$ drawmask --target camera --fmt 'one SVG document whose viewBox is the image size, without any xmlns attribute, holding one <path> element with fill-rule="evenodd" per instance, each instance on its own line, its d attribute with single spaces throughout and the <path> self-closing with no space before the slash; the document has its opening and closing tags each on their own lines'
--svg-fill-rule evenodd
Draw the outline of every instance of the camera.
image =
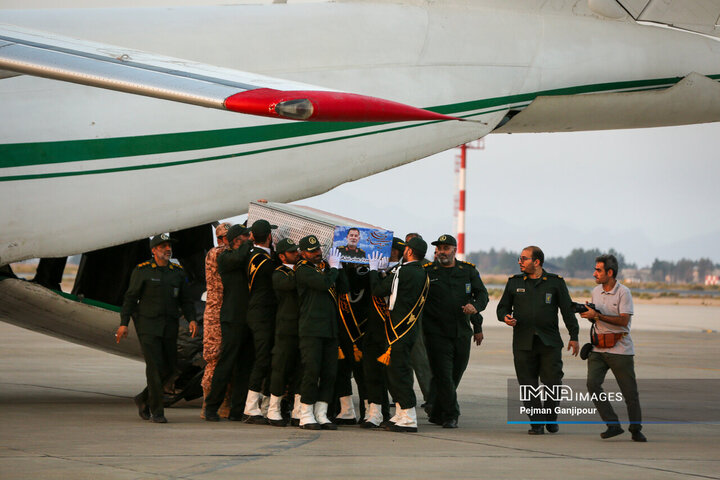
<svg viewBox="0 0 720 480">
<path fill-rule="evenodd" d="M 597 311 L 597 309 L 593 303 L 583 304 L 575 302 L 572 302 L 572 308 L 574 313 L 583 313 L 588 311 L 588 306 L 591 310 L 592 309 Z"/>
</svg>

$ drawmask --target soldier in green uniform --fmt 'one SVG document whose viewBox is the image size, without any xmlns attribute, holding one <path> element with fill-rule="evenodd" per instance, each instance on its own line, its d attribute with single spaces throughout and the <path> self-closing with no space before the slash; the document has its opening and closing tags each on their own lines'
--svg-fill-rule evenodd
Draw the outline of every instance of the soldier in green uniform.
<svg viewBox="0 0 720 480">
<path fill-rule="evenodd" d="M 169 261 L 172 255 L 171 242 L 175 242 L 165 233 L 152 238 L 150 244 L 153 260 L 139 264 L 133 271 L 121 310 L 121 324 L 116 333 L 116 340 L 119 344 L 121 339 L 127 337 L 129 321 L 132 315 L 146 365 L 146 374 L 147 386 L 135 399 L 140 417 L 146 420 L 150 419 L 156 423 L 167 423 L 164 413 L 163 396 L 163 386 L 174 372 L 177 347 L 178 323 L 180 309 L 188 322 L 190 333 L 194 337 L 197 329 L 194 306 L 186 287 L 187 279 L 182 267 Z"/>
<path fill-rule="evenodd" d="M 361 258 L 366 258 L 366 254 L 364 250 L 360 249 L 358 246 L 360 239 L 360 233 L 359 229 L 355 228 L 349 228 L 347 234 L 347 245 L 338 247 L 337 249 L 340 253 L 342 257 Z"/>
<path fill-rule="evenodd" d="M 538 386 L 538 377 L 546 387 L 562 384 L 563 373 L 562 350 L 563 344 L 558 327 L 558 308 L 562 314 L 564 322 L 570 334 L 568 350 L 572 349 L 574 356 L 578 355 L 578 338 L 579 326 L 571 306 L 571 301 L 565 281 L 560 276 L 547 272 L 543 269 L 544 255 L 541 249 L 535 246 L 524 248 L 518 261 L 522 273 L 509 278 L 497 309 L 498 320 L 505 323 L 513 328 L 513 347 L 514 363 L 517 379 L 520 385 Z M 558 432 L 557 413 L 544 414 L 530 415 L 531 427 L 528 433 L 532 435 L 544 434 L 544 426 L 550 433 Z M 544 411 L 553 412 L 558 402 L 548 398 L 543 405 L 537 396 L 530 401 L 525 403 L 525 407 L 535 409 L 529 411 L 536 412 Z"/>
<path fill-rule="evenodd" d="M 272 283 L 278 303 L 275 320 L 275 341 L 272 352 L 272 368 L 270 386 L 271 395 L 267 418 L 269 423 L 274 426 L 286 426 L 281 411 L 281 401 L 288 385 L 290 394 L 294 394 L 294 405 L 291 415 L 294 424 L 299 424 L 300 398 L 299 388 L 300 360 L 298 329 L 299 305 L 294 268 L 300 257 L 298 246 L 289 237 L 278 242 L 276 249 L 277 254 L 282 264 L 275 269 L 272 275 Z"/>
<path fill-rule="evenodd" d="M 276 226 L 263 219 L 255 220 L 251 228 L 254 245 L 250 252 L 247 267 L 248 288 L 250 293 L 247 316 L 247 323 L 252 333 L 255 355 L 254 361 L 250 376 L 246 403 L 244 411 L 247 423 L 260 424 L 267 423 L 260 406 L 264 396 L 269 394 L 270 385 L 271 353 L 274 341 L 275 327 L 275 315 L 277 303 L 272 283 L 272 276 L 276 266 L 276 262 L 273 258 L 271 249 L 272 241 L 271 232 Z"/>
<path fill-rule="evenodd" d="M 336 249 L 327 257 L 327 266 L 322 259 L 321 245 L 316 236 L 310 235 L 300 239 L 299 246 L 303 259 L 296 264 L 295 271 L 297 288 L 300 305 L 299 326 L 299 344 L 302 362 L 303 374 L 300 390 L 301 396 L 301 406 L 300 427 L 306 429 L 338 429 L 327 417 L 328 404 L 332 399 L 334 382 L 337 370 L 338 348 L 338 312 L 336 282 L 339 278 L 340 256 Z"/>
<path fill-rule="evenodd" d="M 389 297 L 384 317 L 384 328 L 388 347 L 387 352 L 376 359 L 387 366 L 387 378 L 389 391 L 396 403 L 396 413 L 393 421 L 387 428 L 392 431 L 405 432 L 417 432 L 416 399 L 413 387 L 413 373 L 410 362 L 411 351 L 418 335 L 418 324 L 427 298 L 429 287 L 429 280 L 421 262 L 427 250 L 427 243 L 418 237 L 410 239 L 406 246 L 403 255 L 404 262 L 395 269 L 392 273 L 381 280 L 378 274 L 379 255 L 375 254 L 371 257 L 369 263 L 372 292 L 375 297 Z"/>
<path fill-rule="evenodd" d="M 432 371 L 433 383 L 436 392 L 429 420 L 446 428 L 457 428 L 460 413 L 457 401 L 457 388 L 468 363 L 472 338 L 479 347 L 483 338 L 479 313 L 484 310 L 489 300 L 487 291 L 476 268 L 472 263 L 462 261 L 455 259 L 457 244 L 455 238 L 450 235 L 443 235 L 431 244 L 436 246 L 436 261 L 424 265 L 430 280 L 430 289 L 423 317 L 423 326 L 427 351 Z"/>
<path fill-rule="evenodd" d="M 247 310 L 249 294 L 247 275 L 247 267 L 251 243 L 244 241 L 243 237 L 248 231 L 241 225 L 233 225 L 226 234 L 230 247 L 217 256 L 218 268 L 223 285 L 223 301 L 220 314 L 221 334 L 221 348 L 220 355 L 212 380 L 210 392 L 206 400 L 205 421 L 219 421 L 218 410 L 223 401 L 232 377 L 231 405 L 229 419 L 238 421 L 242 419 L 246 399 L 249 376 L 254 357 L 252 335 L 247 323 Z"/>
</svg>

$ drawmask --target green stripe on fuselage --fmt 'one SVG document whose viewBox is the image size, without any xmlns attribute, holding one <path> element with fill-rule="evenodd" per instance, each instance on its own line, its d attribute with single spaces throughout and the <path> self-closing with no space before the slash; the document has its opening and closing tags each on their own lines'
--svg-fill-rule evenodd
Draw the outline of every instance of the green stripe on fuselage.
<svg viewBox="0 0 720 480">
<path fill-rule="evenodd" d="M 7 168 L 138 156 L 207 149 L 256 143 L 364 128 L 381 124 L 373 123 L 322 122 L 291 122 L 282 124 L 204 131 L 96 139 L 8 144 L 0 145 L 0 168 Z M 673 85 L 684 77 L 674 77 L 661 79 L 607 83 L 564 88 L 525 94 L 465 102 L 429 108 L 427 109 L 446 115 L 530 102 L 539 96 L 596 93 L 618 90 L 659 88 Z M 0 181 L 116 171 L 118 169 L 107 169 L 79 172 L 69 172 L 40 175 L 28 175 L 0 177 Z M 222 158 L 212 157 L 205 159 L 199 159 L 155 165 L 151 164 L 122 168 L 127 169 L 152 168 Z M 360 134 L 331 139 L 338 140 L 367 134 Z M 296 146 L 312 144 L 318 142 L 306 142 Z M 718 79 L 720 75 L 713 75 L 709 78 Z M 252 153 L 264 152 L 270 149 L 263 149 Z M 369 134 L 380 133 L 375 130 Z"/>
</svg>

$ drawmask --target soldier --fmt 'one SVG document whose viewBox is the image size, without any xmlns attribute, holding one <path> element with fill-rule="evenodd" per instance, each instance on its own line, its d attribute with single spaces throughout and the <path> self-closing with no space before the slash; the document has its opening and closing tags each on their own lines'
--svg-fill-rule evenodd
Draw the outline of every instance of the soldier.
<svg viewBox="0 0 720 480">
<path fill-rule="evenodd" d="M 277 254 L 282 264 L 275 269 L 272 275 L 272 282 L 278 303 L 275 321 L 275 341 L 272 353 L 272 368 L 270 386 L 270 402 L 267 417 L 269 423 L 274 426 L 287 426 L 281 412 L 281 401 L 288 384 L 290 393 L 294 395 L 294 406 L 291 414 L 292 422 L 297 425 L 300 418 L 300 408 L 299 377 L 301 373 L 298 328 L 299 307 L 294 268 L 300 257 L 297 245 L 289 237 L 278 242 L 276 249 Z"/>
<path fill-rule="evenodd" d="M 505 323 L 513 328 L 513 349 L 514 363 L 517 379 L 520 385 L 531 385 L 538 388 L 538 377 L 543 384 L 549 387 L 561 384 L 563 376 L 562 348 L 563 344 L 559 331 L 557 314 L 559 309 L 570 335 L 568 350 L 572 349 L 576 357 L 578 353 L 578 322 L 572 310 L 571 301 L 565 281 L 559 276 L 545 271 L 543 267 L 544 255 L 541 249 L 535 246 L 524 248 L 518 261 L 522 273 L 509 278 L 497 309 L 498 320 Z M 553 413 L 548 415 L 536 414 L 530 415 L 531 427 L 527 434 L 535 435 L 544 434 L 544 426 L 551 434 L 560 430 L 556 422 L 557 414 Z M 549 397 L 542 406 L 539 397 L 535 397 L 524 405 L 535 413 L 544 407 L 553 412 L 558 403 Z"/>
<path fill-rule="evenodd" d="M 300 307 L 299 326 L 299 343 L 303 368 L 301 388 L 301 415 L 299 424 L 301 428 L 314 430 L 321 429 L 334 430 L 338 427 L 327 418 L 328 405 L 332 398 L 334 382 L 337 370 L 338 348 L 338 313 L 336 283 L 339 277 L 340 255 L 335 249 L 327 258 L 327 268 L 322 259 L 321 246 L 316 236 L 310 235 L 300 239 L 299 246 L 303 259 L 297 263 L 295 270 Z"/>
<path fill-rule="evenodd" d="M 260 219 L 255 221 L 251 227 L 254 246 L 250 252 L 247 275 L 250 294 L 247 316 L 247 322 L 253 337 L 255 357 L 249 381 L 247 398 L 244 412 L 247 423 L 256 424 L 263 424 L 267 423 L 260 407 L 263 396 L 269 394 L 270 382 L 271 353 L 274 340 L 275 324 L 276 300 L 272 283 L 272 276 L 276 266 L 276 262 L 272 257 L 272 240 L 271 231 L 278 227 L 265 220 Z"/>
<path fill-rule="evenodd" d="M 121 324 L 116 333 L 116 342 L 127 337 L 130 318 L 134 313 L 134 323 L 145 361 L 147 386 L 134 400 L 141 418 L 157 423 L 167 423 L 164 413 L 163 396 L 163 386 L 174 372 L 177 347 L 178 323 L 180 308 L 188 322 L 191 336 L 195 336 L 197 328 L 193 303 L 186 289 L 187 279 L 182 267 L 169 261 L 172 255 L 171 242 L 175 242 L 165 233 L 151 238 L 150 243 L 153 259 L 140 264 L 133 270 L 121 310 Z"/>
<path fill-rule="evenodd" d="M 335 397 L 338 401 L 340 409 L 332 420 L 338 425 L 353 425 L 357 423 L 355 408 L 352 397 L 352 379 L 355 380 L 360 401 L 360 411 L 362 416 L 365 411 L 364 401 L 367 397 L 363 365 L 366 326 L 371 297 L 368 278 L 368 266 L 349 263 L 344 263 L 342 270 L 348 282 L 348 293 L 338 294 L 339 314 L 340 321 L 339 325 L 338 342 L 343 354 L 339 361 L 335 387 Z"/>
<path fill-rule="evenodd" d="M 339 251 L 342 257 L 359 258 L 366 258 L 366 253 L 361 249 L 358 246 L 360 239 L 360 233 L 359 229 L 354 227 L 347 230 L 347 245 L 338 247 L 338 251 Z"/>
<path fill-rule="evenodd" d="M 226 235 L 231 224 L 226 222 L 217 226 L 215 230 L 218 246 L 209 251 L 205 259 L 206 282 L 206 302 L 203 320 L 203 357 L 206 363 L 201 383 L 204 398 L 208 397 L 213 374 L 219 357 L 221 341 L 220 312 L 223 296 L 222 282 L 217 267 L 217 255 L 229 248 Z M 203 401 L 201 417 L 204 418 L 205 402 Z M 228 411 L 221 416 L 227 417 Z"/>
<path fill-rule="evenodd" d="M 226 235 L 230 248 L 218 254 L 218 268 L 223 284 L 223 301 L 220 314 L 221 336 L 221 345 L 220 356 L 212 379 L 210 393 L 206 398 L 205 421 L 219 421 L 218 410 L 224 398 L 232 376 L 231 406 L 229 416 L 230 420 L 241 420 L 246 399 L 249 374 L 254 356 L 251 332 L 247 324 L 247 308 L 249 294 L 247 276 L 247 266 L 251 243 L 243 242 L 242 235 L 247 234 L 246 228 L 241 225 L 232 225 Z"/>
<path fill-rule="evenodd" d="M 436 246 L 436 261 L 424 264 L 430 280 L 430 287 L 423 318 L 426 346 L 436 390 L 435 400 L 430 415 L 430 421 L 446 428 L 457 428 L 460 413 L 457 401 L 457 388 L 468 363 L 472 338 L 479 347 L 483 338 L 481 324 L 477 321 L 471 326 L 471 320 L 479 318 L 474 315 L 484 310 L 489 300 L 487 291 L 476 268 L 472 263 L 462 261 L 455 259 L 457 242 L 452 235 L 443 235 L 431 244 Z"/>
<path fill-rule="evenodd" d="M 433 398 L 432 375 L 424 339 L 424 334 L 422 326 L 422 321 L 419 321 L 417 326 L 418 332 L 417 339 L 412 349 L 410 361 L 421 391 L 423 395 L 424 402 L 422 406 L 429 411 L 432 407 Z M 412 238 L 416 237 L 422 239 L 422 236 L 418 233 L 412 232 L 405 235 L 403 246 Z M 429 263 L 429 260 L 424 260 L 423 263 Z M 401 249 L 400 256 L 404 253 Z"/>
<path fill-rule="evenodd" d="M 410 363 L 410 354 L 418 334 L 416 326 L 424 308 L 429 288 L 429 280 L 421 262 L 427 250 L 427 242 L 415 236 L 406 246 L 403 255 L 404 263 L 399 266 L 389 275 L 380 281 L 378 274 L 379 255 L 373 254 L 369 263 L 372 292 L 375 297 L 390 297 L 384 312 L 384 325 L 388 348 L 386 353 L 376 359 L 387 366 L 388 387 L 393 398 L 396 402 L 396 412 L 393 423 L 388 426 L 388 430 L 400 432 L 417 432 L 416 400 L 413 388 L 413 375 Z"/>
<path fill-rule="evenodd" d="M 370 301 L 363 339 L 363 353 L 362 360 L 367 398 L 367 405 L 361 427 L 370 429 L 380 427 L 384 420 L 389 417 L 389 406 L 385 365 L 376 360 L 387 350 L 387 339 L 385 329 L 385 311 L 384 306 L 386 302 L 384 298 L 374 296 L 369 292 Z M 388 266 L 379 265 L 377 276 L 380 281 L 390 273 L 392 268 L 396 267 L 401 259 L 406 245 L 401 239 L 394 237 Z"/>
</svg>

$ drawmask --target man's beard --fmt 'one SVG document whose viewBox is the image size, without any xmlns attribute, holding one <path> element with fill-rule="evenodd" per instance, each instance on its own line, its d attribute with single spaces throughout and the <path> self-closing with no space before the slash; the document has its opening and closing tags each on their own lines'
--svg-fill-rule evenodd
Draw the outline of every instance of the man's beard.
<svg viewBox="0 0 720 480">
<path fill-rule="evenodd" d="M 441 255 L 439 254 L 437 257 L 439 262 L 444 265 L 448 265 L 449 264 L 453 262 L 449 256 Z"/>
</svg>

